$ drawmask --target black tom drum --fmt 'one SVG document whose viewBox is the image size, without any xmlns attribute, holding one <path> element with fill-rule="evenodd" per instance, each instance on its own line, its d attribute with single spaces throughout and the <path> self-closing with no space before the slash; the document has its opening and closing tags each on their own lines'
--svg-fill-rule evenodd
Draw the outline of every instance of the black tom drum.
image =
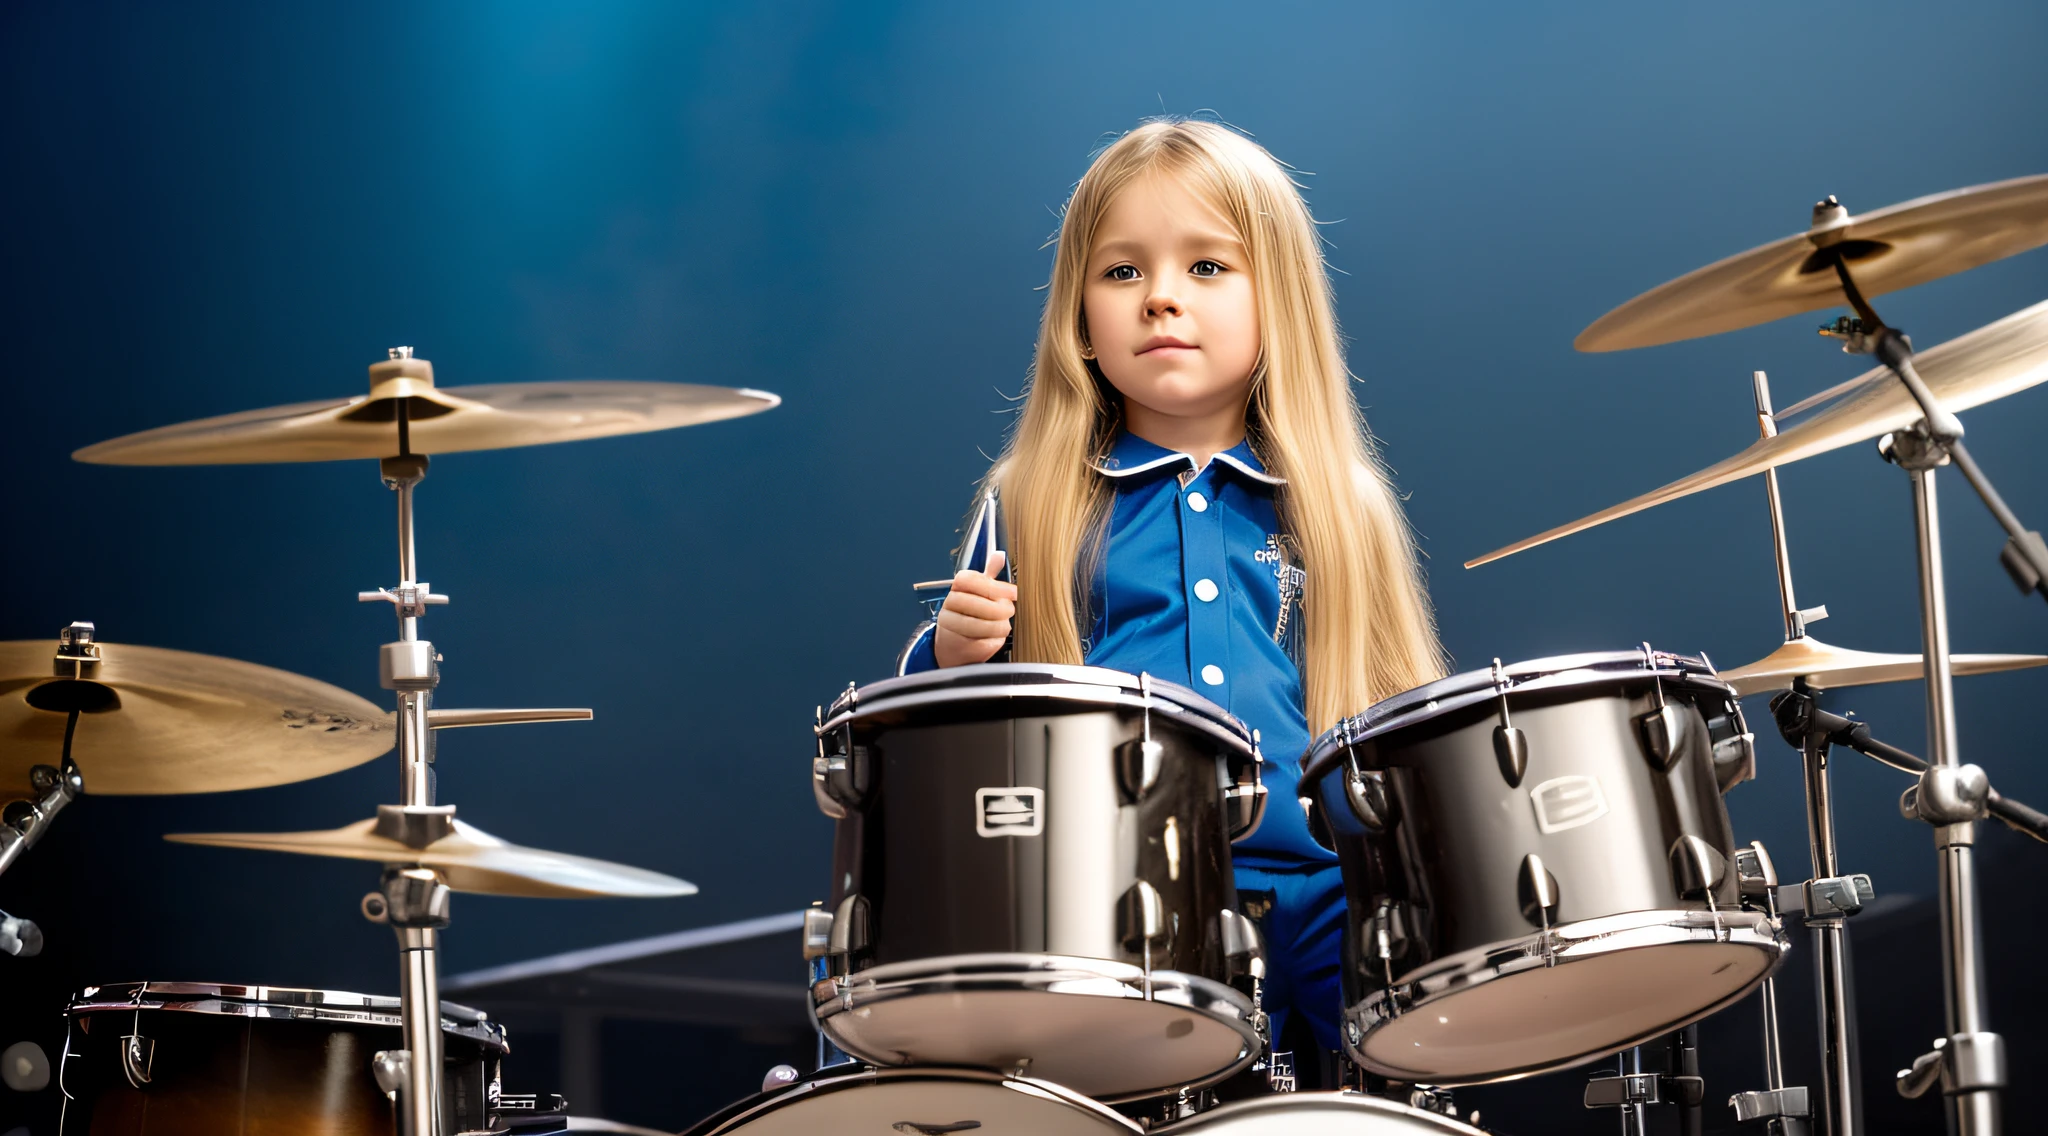
<svg viewBox="0 0 2048 1136">
<path fill-rule="evenodd" d="M 1319 738 L 1304 760 L 1303 785 L 1339 851 L 1350 911 L 1344 970 L 1346 1048 L 1360 1066 L 1391 1079 L 1439 1085 L 1479 1083 L 1559 1069 L 1595 1059 L 1695 1021 L 1742 997 L 1771 973 L 1787 947 L 1777 919 L 1742 908 L 1724 791 L 1752 774 L 1753 750 L 1735 695 L 1705 661 L 1645 648 L 1543 659 L 1452 676 L 1380 703 Z"/>
<path fill-rule="evenodd" d="M 1251 1063 L 1259 1048 L 1248 976 L 1259 966 L 1256 931 L 1238 909 L 1229 845 L 1256 825 L 1263 801 L 1255 748 L 1245 726 L 1194 692 L 1172 684 L 1101 668 L 991 663 L 897 678 L 846 691 L 819 723 L 812 781 L 821 809 L 837 820 L 830 912 L 810 934 L 828 964 L 812 995 L 820 1028 L 844 1051 L 876 1065 L 971 1065 L 1055 1082 L 1099 1100 L 1129 1099 L 1220 1079 Z"/>
</svg>

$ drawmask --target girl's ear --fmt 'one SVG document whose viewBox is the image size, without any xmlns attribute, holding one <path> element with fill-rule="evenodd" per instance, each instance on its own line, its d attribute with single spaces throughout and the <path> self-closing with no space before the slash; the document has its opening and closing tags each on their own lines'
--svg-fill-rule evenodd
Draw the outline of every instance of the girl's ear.
<svg viewBox="0 0 2048 1136">
<path fill-rule="evenodd" d="M 1081 355 L 1084 360 L 1094 360 L 1096 356 L 1090 337 L 1085 308 L 1077 313 L 1077 333 L 1081 348 Z"/>
</svg>

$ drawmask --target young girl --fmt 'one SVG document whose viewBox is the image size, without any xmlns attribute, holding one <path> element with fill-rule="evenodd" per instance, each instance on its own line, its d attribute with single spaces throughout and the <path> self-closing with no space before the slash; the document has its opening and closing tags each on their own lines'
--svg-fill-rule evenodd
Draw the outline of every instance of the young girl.
<svg viewBox="0 0 2048 1136">
<path fill-rule="evenodd" d="M 1314 735 L 1378 700 L 1440 676 L 1441 657 L 1405 520 L 1369 442 L 1342 355 L 1321 248 L 1309 210 L 1285 169 L 1259 145 L 1221 125 L 1198 121 L 1148 121 L 1100 153 L 1076 187 L 1064 214 L 1028 394 L 1006 449 L 985 480 L 1002 501 L 1015 584 L 1004 582 L 1001 560 L 957 574 L 934 624 L 921 629 L 902 659 L 905 672 L 988 661 L 1009 644 L 1013 661 L 1096 665 L 1168 679 L 1199 691 L 1259 732 L 1270 806 L 1258 831 L 1234 849 L 1235 874 L 1247 913 L 1259 918 L 1267 952 L 1266 1007 L 1277 1049 L 1291 1011 L 1307 1019 L 1320 1049 L 1339 1049 L 1339 955 L 1345 908 L 1336 857 L 1312 840 L 1296 798 L 1297 760 Z"/>
</svg>

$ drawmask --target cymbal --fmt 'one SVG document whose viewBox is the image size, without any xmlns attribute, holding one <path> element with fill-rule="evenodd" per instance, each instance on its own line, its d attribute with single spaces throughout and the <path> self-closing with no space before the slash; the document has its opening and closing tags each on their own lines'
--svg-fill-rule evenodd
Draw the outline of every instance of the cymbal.
<svg viewBox="0 0 2048 1136">
<path fill-rule="evenodd" d="M 2048 243 L 2048 175 L 2037 175 L 1935 194 L 1857 216 L 1816 206 L 1816 227 L 1728 258 L 1668 282 L 1617 307 L 1586 328 L 1573 343 L 1579 351 L 1603 352 L 1662 344 L 1734 330 L 1847 302 L 1828 256 L 1817 255 L 1816 235 L 1840 251 L 1860 291 L 1868 298 L 1945 277 Z"/>
<path fill-rule="evenodd" d="M 408 354 L 371 366 L 371 393 L 241 412 L 156 428 L 87 446 L 72 454 L 77 461 L 116 465 L 184 465 L 322 461 L 390 457 L 398 454 L 397 403 L 405 402 L 409 452 L 429 455 L 538 445 L 670 429 L 751 415 L 779 405 L 779 396 L 758 390 L 675 383 L 598 380 L 479 385 L 439 388 L 433 385 L 431 363 Z"/>
<path fill-rule="evenodd" d="M 544 898 L 653 898 L 692 895 L 698 890 L 693 884 L 663 874 L 604 861 L 510 844 L 449 816 L 447 833 L 419 848 L 382 832 L 391 830 L 382 817 L 330 830 L 280 833 L 169 834 L 164 839 L 177 843 L 281 852 L 432 868 L 452 890 L 469 893 Z"/>
<path fill-rule="evenodd" d="M 1719 672 L 1719 677 L 1743 696 L 1791 687 L 1795 678 L 1804 678 L 1816 689 L 1831 689 L 1920 679 L 1924 674 L 1923 655 L 1874 653 L 1832 646 L 1809 636 L 1787 641 L 1758 662 Z M 2048 665 L 2048 656 L 2016 654 L 1950 654 L 1950 664 L 1953 675 L 1983 674 Z"/>
<path fill-rule="evenodd" d="M 1882 367 L 1863 374 L 1840 400 L 1771 437 L 1760 439 L 1737 455 L 1635 498 L 1465 562 L 1471 568 L 1650 507 L 1910 426 L 1923 416 L 1907 389 Z M 1916 369 L 1945 409 L 1954 412 L 1982 405 L 2048 380 L 2048 300 L 1915 355 Z"/>
<path fill-rule="evenodd" d="M 0 790 L 24 786 L 34 764 L 58 765 L 70 708 L 80 709 L 72 750 L 87 792 L 99 795 L 147 795 L 210 792 L 273 786 L 319 777 L 367 762 L 391 749 L 396 737 L 389 712 L 345 690 L 297 674 L 237 660 L 152 647 L 100 642 L 98 660 L 82 660 L 81 679 L 57 677 L 55 644 L 49 640 L 0 641 Z M 72 659 L 62 663 L 66 675 L 72 674 Z"/>
</svg>

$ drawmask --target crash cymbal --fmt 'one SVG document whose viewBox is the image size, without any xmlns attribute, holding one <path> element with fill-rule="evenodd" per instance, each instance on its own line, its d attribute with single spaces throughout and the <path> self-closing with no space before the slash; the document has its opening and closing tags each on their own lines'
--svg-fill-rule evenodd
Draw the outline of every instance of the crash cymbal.
<svg viewBox="0 0 2048 1136">
<path fill-rule="evenodd" d="M 1923 655 L 1875 653 L 1832 646 L 1809 636 L 1788 641 L 1758 662 L 1719 672 L 1719 677 L 1743 696 L 1791 687 L 1795 678 L 1805 678 L 1815 689 L 1831 689 L 1921 679 L 1924 670 Z M 2016 654 L 1950 654 L 1951 671 L 1957 675 L 1983 674 L 2048 665 L 2048 656 Z"/>
<path fill-rule="evenodd" d="M 0 642 L 0 791 L 25 786 L 32 766 L 59 764 L 70 710 L 80 710 L 71 751 L 87 792 L 103 795 L 145 795 L 210 792 L 273 786 L 324 776 L 368 761 L 391 749 L 396 737 L 389 714 L 370 702 L 324 682 L 256 664 L 188 652 L 115 643 L 93 643 L 98 659 L 57 659 L 57 645 L 48 640 Z"/>
<path fill-rule="evenodd" d="M 1650 507 L 1909 426 L 1923 414 L 1903 385 L 1881 368 L 1866 373 L 1842 399 L 1772 437 L 1760 439 L 1739 454 L 1651 492 L 1467 561 L 1465 567 L 1471 568 Z M 2048 300 L 1915 355 L 1917 369 L 1943 407 L 1952 412 L 1979 406 L 2048 380 Z"/>
<path fill-rule="evenodd" d="M 698 890 L 693 884 L 659 873 L 589 858 L 512 845 L 452 817 L 453 808 L 406 810 L 387 805 L 379 809 L 379 817 L 331 830 L 282 833 L 168 834 L 165 839 L 177 843 L 284 852 L 434 869 L 452 890 L 480 894 L 545 898 L 653 898 L 691 895 Z M 425 835 L 441 834 L 436 839 L 405 841 L 407 812 L 425 815 L 436 826 Z"/>
<path fill-rule="evenodd" d="M 152 429 L 88 446 L 72 454 L 80 462 L 119 465 L 180 465 L 303 462 L 390 457 L 399 453 L 399 405 L 404 404 L 408 452 L 428 455 L 538 445 L 670 429 L 750 415 L 778 406 L 779 396 L 756 390 L 674 383 L 599 380 L 435 387 L 430 363 L 397 348 L 392 359 L 370 366 L 371 393 L 242 412 Z"/>
<path fill-rule="evenodd" d="M 1602 352 L 1662 344 L 1734 330 L 1804 312 L 1841 305 L 1846 300 L 1829 255 L 1818 253 L 1821 242 L 1839 251 L 1863 296 L 1872 297 L 1948 276 L 2048 243 L 2048 175 L 2038 175 L 1935 194 L 1858 216 L 1817 205 L 1813 228 L 1701 268 L 1634 298 L 1592 323 L 1574 342 L 1579 351 Z"/>
</svg>

